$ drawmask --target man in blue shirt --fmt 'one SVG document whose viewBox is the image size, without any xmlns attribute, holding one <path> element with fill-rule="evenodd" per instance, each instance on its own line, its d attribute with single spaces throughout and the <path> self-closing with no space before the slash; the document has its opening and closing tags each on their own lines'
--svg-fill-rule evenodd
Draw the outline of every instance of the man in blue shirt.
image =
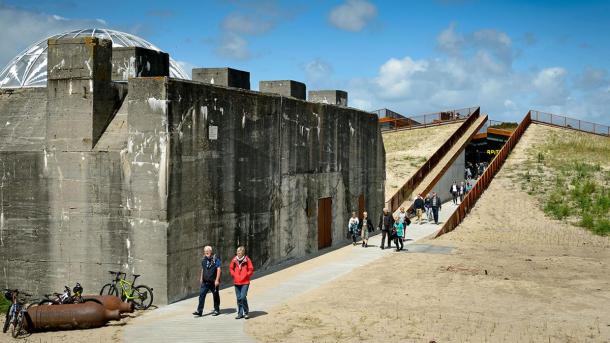
<svg viewBox="0 0 610 343">
<path fill-rule="evenodd" d="M 216 316 L 220 314 L 219 308 L 220 304 L 219 289 L 221 270 L 221 259 L 212 254 L 213 251 L 211 246 L 204 246 L 204 256 L 201 262 L 200 287 L 199 303 L 197 309 L 193 314 L 198 317 L 202 316 L 206 296 L 208 292 L 212 292 L 214 305 L 214 311 L 211 315 Z"/>
</svg>

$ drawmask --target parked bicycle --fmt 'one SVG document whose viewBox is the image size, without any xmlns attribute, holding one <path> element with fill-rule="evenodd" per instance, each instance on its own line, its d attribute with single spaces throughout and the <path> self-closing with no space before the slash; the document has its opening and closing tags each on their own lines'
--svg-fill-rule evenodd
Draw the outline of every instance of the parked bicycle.
<svg viewBox="0 0 610 343">
<path fill-rule="evenodd" d="M 123 302 L 133 302 L 136 309 L 145 310 L 151 306 L 153 301 L 153 289 L 145 285 L 140 285 L 134 286 L 136 279 L 142 275 L 134 274 L 132 282 L 126 280 L 127 273 L 120 272 L 109 271 L 110 275 L 114 275 L 114 278 L 112 282 L 104 285 L 100 291 L 100 295 L 112 295 L 119 296 Z"/>
<path fill-rule="evenodd" d="M 4 289 L 4 297 L 12 303 L 6 314 L 5 322 L 3 328 L 3 333 L 6 333 L 12 324 L 12 335 L 15 339 L 20 335 L 23 329 L 24 321 L 28 319 L 27 310 L 25 305 L 26 303 L 26 297 L 31 297 L 32 295 L 28 293 L 20 291 L 17 289 Z"/>
<path fill-rule="evenodd" d="M 47 305 L 70 304 L 74 304 L 92 301 L 93 302 L 102 303 L 98 300 L 94 299 L 83 299 L 82 295 L 83 291 L 83 287 L 77 282 L 75 286 L 71 291 L 68 286 L 64 286 L 64 290 L 61 294 L 56 292 L 49 294 L 45 294 L 43 299 L 37 303 L 40 305 Z"/>
</svg>

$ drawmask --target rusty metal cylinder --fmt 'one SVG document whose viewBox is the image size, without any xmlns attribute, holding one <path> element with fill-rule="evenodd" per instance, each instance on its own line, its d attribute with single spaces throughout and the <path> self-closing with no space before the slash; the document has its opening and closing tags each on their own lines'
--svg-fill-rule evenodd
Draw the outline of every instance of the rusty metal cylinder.
<svg viewBox="0 0 610 343">
<path fill-rule="evenodd" d="M 119 313 L 134 313 L 134 304 L 131 302 L 123 302 L 119 297 L 112 295 L 83 295 L 82 298 L 86 300 L 87 299 L 93 299 L 99 301 L 106 309 L 111 310 L 119 310 Z"/>
<path fill-rule="evenodd" d="M 58 330 L 94 328 L 104 326 L 109 320 L 121 320 L 119 310 L 108 310 L 102 305 L 96 302 L 86 302 L 78 304 L 50 305 L 44 305 L 34 306 L 28 309 L 29 320 L 26 320 L 26 329 L 31 332 L 35 331 Z"/>
</svg>

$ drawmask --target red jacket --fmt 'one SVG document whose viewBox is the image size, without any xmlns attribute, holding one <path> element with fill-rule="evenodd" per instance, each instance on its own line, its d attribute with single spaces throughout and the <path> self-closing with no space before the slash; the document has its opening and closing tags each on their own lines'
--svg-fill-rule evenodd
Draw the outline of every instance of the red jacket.
<svg viewBox="0 0 610 343">
<path fill-rule="evenodd" d="M 233 258 L 230 264 L 230 274 L 232 275 L 235 285 L 241 285 L 250 284 L 250 278 L 254 271 L 253 265 L 250 259 L 246 256 L 242 262 L 240 263 L 236 257 Z"/>
</svg>

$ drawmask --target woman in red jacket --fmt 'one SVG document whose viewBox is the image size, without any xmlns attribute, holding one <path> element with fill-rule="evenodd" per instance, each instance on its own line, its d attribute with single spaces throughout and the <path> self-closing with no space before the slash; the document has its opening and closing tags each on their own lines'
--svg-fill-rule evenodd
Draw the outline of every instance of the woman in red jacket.
<svg viewBox="0 0 610 343">
<path fill-rule="evenodd" d="M 240 319 L 243 318 L 248 319 L 249 309 L 247 299 L 247 294 L 250 282 L 250 278 L 254 271 L 253 265 L 250 259 L 245 254 L 246 252 L 244 246 L 237 247 L 236 255 L 232 260 L 230 264 L 230 273 L 233 277 L 238 309 L 238 313 L 236 319 Z"/>
</svg>

